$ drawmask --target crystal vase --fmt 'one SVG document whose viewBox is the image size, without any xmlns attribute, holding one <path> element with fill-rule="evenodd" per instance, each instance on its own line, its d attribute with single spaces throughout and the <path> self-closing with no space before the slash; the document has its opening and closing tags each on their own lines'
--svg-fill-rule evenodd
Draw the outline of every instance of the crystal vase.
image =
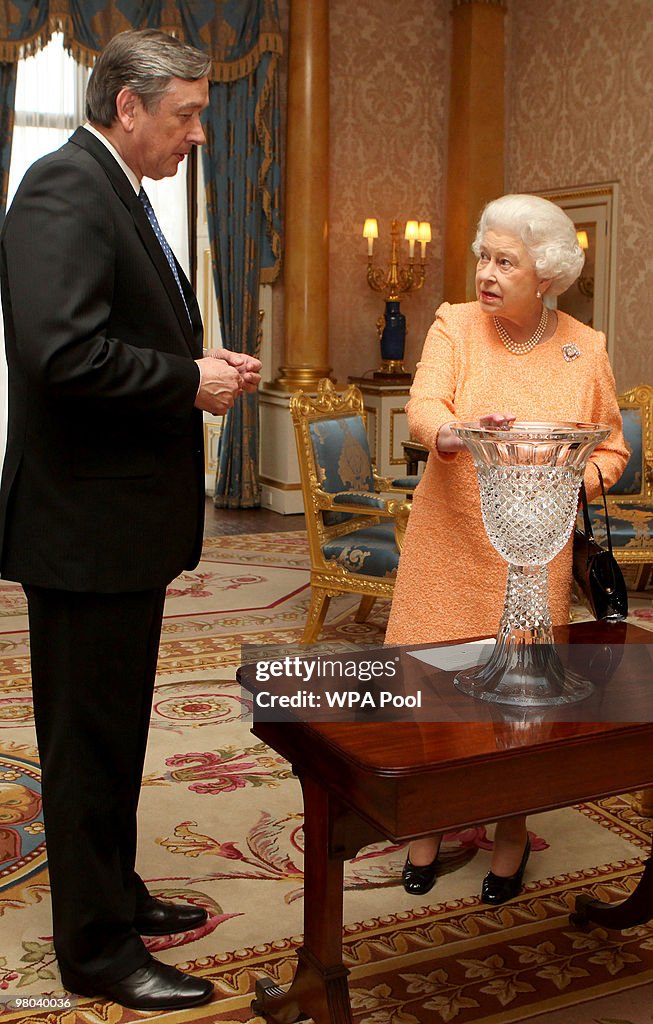
<svg viewBox="0 0 653 1024">
<path fill-rule="evenodd" d="M 493 653 L 485 664 L 457 674 L 453 683 L 462 692 L 485 701 L 524 707 L 547 707 L 583 700 L 592 692 L 592 682 L 564 668 L 555 648 L 548 604 L 548 564 L 564 546 L 576 521 L 579 489 L 588 457 L 596 446 L 609 435 L 611 428 L 596 424 L 574 423 L 520 422 L 507 429 L 487 429 L 476 423 L 456 423 L 452 428 L 471 452 L 478 476 L 483 522 L 491 543 L 509 565 L 504 605 Z"/>
</svg>

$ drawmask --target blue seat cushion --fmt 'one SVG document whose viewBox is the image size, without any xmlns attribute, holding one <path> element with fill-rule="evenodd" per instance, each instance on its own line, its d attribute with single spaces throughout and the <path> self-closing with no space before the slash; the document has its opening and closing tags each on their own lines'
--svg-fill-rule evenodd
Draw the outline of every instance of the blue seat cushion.
<svg viewBox="0 0 653 1024">
<path fill-rule="evenodd" d="M 395 577 L 399 559 L 399 553 L 395 539 L 394 525 L 390 522 L 361 528 L 331 540 L 321 547 L 326 560 L 337 562 L 348 572 L 380 578 Z"/>
<path fill-rule="evenodd" d="M 639 495 L 642 490 L 642 416 L 641 409 L 622 409 L 623 432 L 627 447 L 630 453 L 629 459 L 625 469 L 620 478 L 610 489 L 609 493 L 615 495 Z"/>
<path fill-rule="evenodd" d="M 621 503 L 610 501 L 609 506 L 610 527 L 613 549 L 627 549 L 653 548 L 653 506 L 645 502 Z M 604 509 L 602 503 L 589 505 L 591 521 L 598 542 L 604 542 L 606 538 Z M 579 524 L 582 529 L 582 515 Z"/>
</svg>

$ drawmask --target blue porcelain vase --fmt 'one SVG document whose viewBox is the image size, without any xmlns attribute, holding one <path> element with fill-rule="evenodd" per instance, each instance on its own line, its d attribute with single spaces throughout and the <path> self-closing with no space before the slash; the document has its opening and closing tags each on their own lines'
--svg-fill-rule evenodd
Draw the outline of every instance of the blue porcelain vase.
<svg viewBox="0 0 653 1024">
<path fill-rule="evenodd" d="M 385 326 L 382 332 L 380 343 L 382 360 L 402 362 L 404 354 L 406 330 L 406 318 L 400 311 L 400 302 L 396 300 L 388 300 L 385 305 Z"/>
</svg>

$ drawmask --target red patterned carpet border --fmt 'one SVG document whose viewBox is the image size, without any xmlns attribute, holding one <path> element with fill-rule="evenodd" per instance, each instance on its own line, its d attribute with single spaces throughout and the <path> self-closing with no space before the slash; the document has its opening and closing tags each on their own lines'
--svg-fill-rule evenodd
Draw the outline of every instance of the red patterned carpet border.
<svg viewBox="0 0 653 1024">
<path fill-rule="evenodd" d="M 636 860 L 601 869 L 601 878 L 589 870 L 531 885 L 518 900 L 499 908 L 488 908 L 471 898 L 435 907 L 425 907 L 346 928 L 344 939 L 344 959 L 351 972 L 350 985 L 354 1024 L 417 1024 L 455 1021 L 459 1024 L 495 1024 L 522 1020 L 565 1007 L 569 1020 L 597 1021 L 601 998 L 653 984 L 653 924 L 618 933 L 595 927 L 582 930 L 569 924 L 576 893 L 583 891 L 599 899 L 620 902 L 633 890 L 642 868 Z M 204 1008 L 164 1016 L 166 1022 L 193 1020 L 218 1024 L 260 1022 L 249 1008 L 256 980 L 265 974 L 284 986 L 292 980 L 299 937 L 178 965 L 214 981 L 218 1000 Z M 29 1013 L 30 1024 L 113 1024 L 154 1018 L 99 1001 L 85 1000 L 62 1012 Z M 23 1021 L 27 1015 L 11 1011 L 2 1017 L 3 1023 Z M 591 1016 L 572 1017 L 572 1007 L 592 1006 Z M 648 1024 L 650 1017 L 644 1017 L 618 1024 Z M 651 1005 L 642 989 L 643 1007 Z"/>
</svg>

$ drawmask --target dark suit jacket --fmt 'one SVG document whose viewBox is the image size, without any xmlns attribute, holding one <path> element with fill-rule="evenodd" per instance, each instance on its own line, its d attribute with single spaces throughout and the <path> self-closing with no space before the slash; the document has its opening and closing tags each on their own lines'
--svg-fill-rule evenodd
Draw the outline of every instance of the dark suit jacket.
<svg viewBox="0 0 653 1024">
<path fill-rule="evenodd" d="M 0 239 L 0 269 L 9 377 L 8 444 L 0 493 L 0 571 L 5 578 L 37 586 L 79 591 L 115 592 L 157 588 L 197 563 L 201 547 L 204 501 L 202 415 L 193 407 L 200 376 L 194 360 L 202 354 L 202 327 L 198 306 L 186 277 L 180 272 L 192 325 L 170 268 L 132 186 L 105 146 L 81 127 L 60 150 L 38 161 L 28 171 L 9 210 Z"/>
</svg>

